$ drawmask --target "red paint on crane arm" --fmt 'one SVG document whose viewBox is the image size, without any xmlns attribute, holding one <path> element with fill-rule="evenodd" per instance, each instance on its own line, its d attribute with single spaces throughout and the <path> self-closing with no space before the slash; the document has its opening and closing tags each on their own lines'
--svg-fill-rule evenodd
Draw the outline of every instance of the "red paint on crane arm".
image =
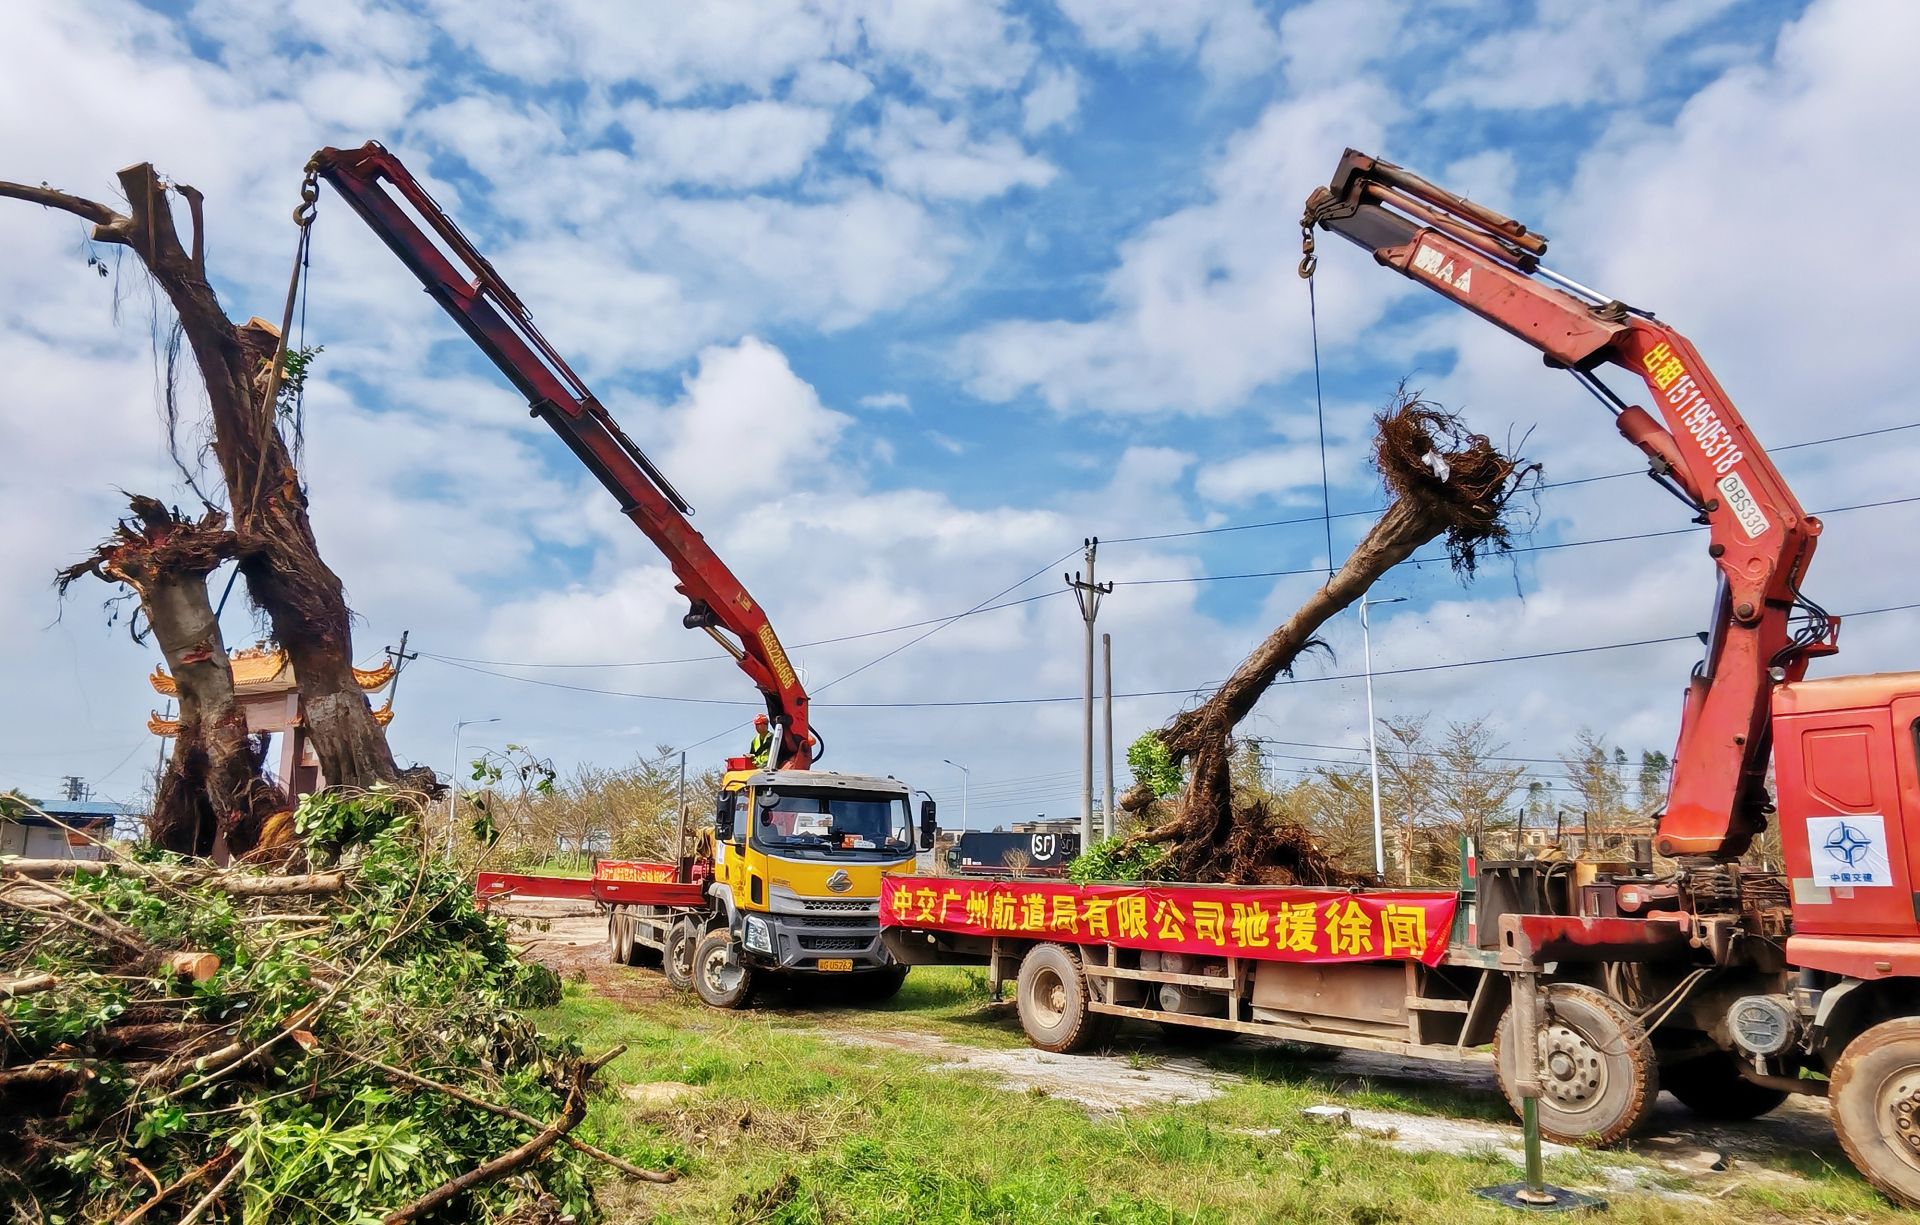
<svg viewBox="0 0 1920 1225">
<path fill-rule="evenodd" d="M 890 927 L 1185 953 L 1200 956 L 1317 963 L 1414 959 L 1433 966 L 1444 958 L 1458 898 L 1452 892 L 1368 891 L 1283 887 L 1076 885 L 1063 883 L 889 876 L 882 881 L 881 924 Z"/>
</svg>

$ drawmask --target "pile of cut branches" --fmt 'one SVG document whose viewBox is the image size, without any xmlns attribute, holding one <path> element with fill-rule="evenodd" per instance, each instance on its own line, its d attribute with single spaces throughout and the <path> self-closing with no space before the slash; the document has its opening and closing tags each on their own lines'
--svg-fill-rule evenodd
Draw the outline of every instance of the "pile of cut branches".
<svg viewBox="0 0 1920 1225">
<path fill-rule="evenodd" d="M 1185 779 L 1171 818 L 1133 837 L 1133 842 L 1163 846 L 1155 871 L 1165 879 L 1315 885 L 1356 883 L 1360 875 L 1330 861 L 1306 829 L 1282 820 L 1259 804 L 1235 810 L 1228 769 L 1233 731 L 1280 676 L 1289 674 L 1302 652 L 1326 645 L 1314 636 L 1327 621 L 1358 599 L 1380 577 L 1432 540 L 1443 538 L 1451 565 L 1463 579 L 1470 579 L 1483 556 L 1510 548 L 1509 514 L 1515 498 L 1536 484 L 1540 467 L 1507 456 L 1458 417 L 1402 385 L 1376 419 L 1374 463 L 1390 496 L 1389 505 L 1334 575 L 1249 654 L 1228 680 L 1203 702 L 1176 715 L 1143 746 L 1157 765 L 1120 801 L 1127 810 L 1140 814 Z"/>
<path fill-rule="evenodd" d="M 0 859 L 0 1198 L 12 1220 L 248 1221 L 489 1220 L 553 1202 L 575 1220 L 595 1211 L 584 1165 L 598 1158 L 637 1178 L 667 1180 L 570 1135 L 585 1115 L 589 1078 L 607 1060 L 540 1034 L 520 1011 L 558 1001 L 558 977 L 513 955 L 504 924 L 475 907 L 471 881 L 423 853 L 415 806 L 395 792 L 325 793 L 304 801 L 296 820 L 314 859 L 294 875 L 231 870 L 160 854 L 89 861 Z"/>
</svg>

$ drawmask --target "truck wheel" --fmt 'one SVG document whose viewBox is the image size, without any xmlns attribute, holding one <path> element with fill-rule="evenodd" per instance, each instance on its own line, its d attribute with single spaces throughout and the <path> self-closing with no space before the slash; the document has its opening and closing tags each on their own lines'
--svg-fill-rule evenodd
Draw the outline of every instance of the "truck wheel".
<svg viewBox="0 0 1920 1225">
<path fill-rule="evenodd" d="M 1702 1056 L 1663 1066 L 1660 1071 L 1660 1085 L 1697 1116 L 1714 1121 L 1744 1121 L 1761 1117 L 1781 1105 L 1789 1095 L 1786 1091 L 1767 1087 L 1745 1079 L 1734 1056 L 1724 1051 L 1714 1051 Z"/>
<path fill-rule="evenodd" d="M 730 1010 L 744 1009 L 750 1004 L 756 983 L 753 970 L 736 956 L 731 931 L 723 928 L 705 933 L 695 946 L 693 957 L 693 981 L 696 992 L 703 1001 L 713 1007 Z"/>
<path fill-rule="evenodd" d="M 610 911 L 608 925 L 608 959 L 611 964 L 618 965 L 630 964 L 633 946 L 633 935 L 626 916 L 621 909 L 616 908 Z"/>
<path fill-rule="evenodd" d="M 1016 989 L 1016 1005 L 1021 1024 L 1032 1045 L 1048 1051 L 1063 1053 L 1083 1050 L 1103 1040 L 1107 1029 L 1103 1018 L 1089 1009 L 1089 987 L 1076 953 L 1057 943 L 1036 944 L 1021 960 Z"/>
<path fill-rule="evenodd" d="M 684 919 L 673 924 L 667 938 L 663 972 L 668 984 L 678 990 L 690 990 L 693 986 L 694 953 L 701 933 L 692 922 Z"/>
<path fill-rule="evenodd" d="M 1626 1138 L 1644 1126 L 1659 1096 L 1659 1078 L 1656 1058 L 1646 1033 L 1628 1010 L 1601 991 L 1578 984 L 1554 984 L 1547 989 L 1541 1026 L 1539 1119 L 1543 1135 L 1557 1142 L 1607 1146 Z M 1521 1100 L 1515 1090 L 1518 1068 L 1513 1014 L 1510 1007 L 1496 1033 L 1494 1050 L 1500 1088 L 1517 1114 Z"/>
<path fill-rule="evenodd" d="M 1829 1087 L 1833 1123 L 1844 1150 L 1869 1183 L 1900 1205 L 1920 1208 L 1920 1018 L 1907 1017 L 1883 1022 L 1864 1031 L 1848 1043 L 1833 1067 Z"/>
</svg>

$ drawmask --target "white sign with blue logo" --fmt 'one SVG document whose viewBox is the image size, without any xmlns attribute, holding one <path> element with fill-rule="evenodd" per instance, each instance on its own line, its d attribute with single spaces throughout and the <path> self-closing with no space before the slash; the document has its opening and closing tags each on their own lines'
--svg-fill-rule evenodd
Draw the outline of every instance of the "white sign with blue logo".
<svg viewBox="0 0 1920 1225">
<path fill-rule="evenodd" d="M 1893 884 L 1889 866 L 1883 816 L 1876 814 L 1848 814 L 1839 816 L 1809 818 L 1807 824 L 1813 883 L 1821 887 L 1885 887 Z"/>
</svg>

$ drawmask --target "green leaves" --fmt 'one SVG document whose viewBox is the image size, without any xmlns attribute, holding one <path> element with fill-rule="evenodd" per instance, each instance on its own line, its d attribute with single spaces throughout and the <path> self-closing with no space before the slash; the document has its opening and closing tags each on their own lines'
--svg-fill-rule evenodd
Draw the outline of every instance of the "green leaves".
<svg viewBox="0 0 1920 1225">
<path fill-rule="evenodd" d="M 1067 868 L 1068 879 L 1077 884 L 1108 882 L 1138 882 L 1159 879 L 1168 853 L 1164 845 L 1132 842 L 1123 838 L 1115 838 L 1098 843 L 1075 859 Z"/>
<path fill-rule="evenodd" d="M 1179 791 L 1184 781 L 1182 769 L 1172 761 L 1171 753 L 1155 731 L 1145 732 L 1128 747 L 1126 760 L 1137 784 L 1146 785 L 1156 798 L 1166 798 Z"/>
</svg>

